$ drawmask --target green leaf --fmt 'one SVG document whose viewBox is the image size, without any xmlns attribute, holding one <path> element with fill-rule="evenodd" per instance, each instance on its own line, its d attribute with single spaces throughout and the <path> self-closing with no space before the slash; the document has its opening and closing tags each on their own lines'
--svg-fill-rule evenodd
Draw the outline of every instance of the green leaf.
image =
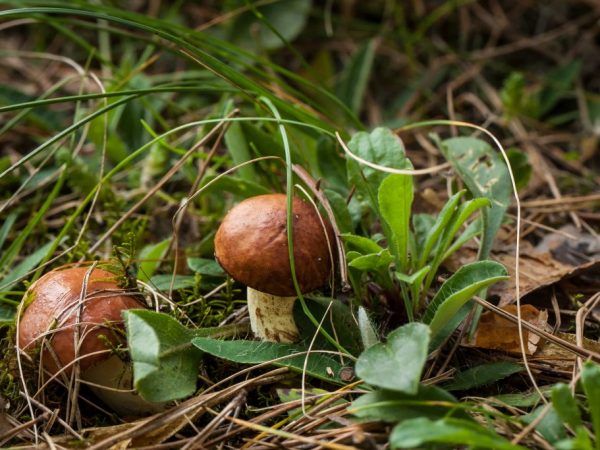
<svg viewBox="0 0 600 450">
<path fill-rule="evenodd" d="M 0 302 L 0 328 L 4 326 L 9 326 L 13 324 L 16 313 L 15 307 L 4 303 Z"/>
<path fill-rule="evenodd" d="M 126 310 L 124 314 L 130 354 L 133 364 L 135 387 L 142 397 L 149 401 L 160 402 L 183 398 L 195 393 L 198 368 L 201 357 L 201 352 L 189 343 L 194 334 L 171 316 L 147 310 Z"/>
<path fill-rule="evenodd" d="M 569 386 L 563 383 L 558 383 L 553 386 L 551 393 L 552 404 L 556 412 L 562 421 L 565 422 L 574 429 L 582 425 L 581 413 L 575 399 L 572 394 Z"/>
<path fill-rule="evenodd" d="M 474 197 L 487 197 L 491 202 L 491 207 L 483 212 L 484 224 L 482 240 L 478 259 L 486 259 L 490 252 L 497 232 L 502 222 L 512 190 L 508 169 L 500 154 L 484 141 L 475 138 L 465 137 L 455 137 L 438 142 L 438 146 L 446 158 L 450 162 Z"/>
<path fill-rule="evenodd" d="M 539 93 L 539 115 L 542 116 L 548 113 L 557 105 L 558 101 L 568 95 L 572 95 L 571 90 L 575 81 L 581 70 L 582 64 L 581 60 L 573 60 L 566 64 L 555 68 L 549 72 L 546 81 L 546 85 Z"/>
<path fill-rule="evenodd" d="M 363 43 L 349 62 L 344 68 L 340 77 L 340 82 L 336 89 L 338 97 L 357 115 L 360 113 L 366 88 L 371 74 L 375 54 L 376 42 L 375 38 Z"/>
<path fill-rule="evenodd" d="M 234 15 L 235 19 L 227 24 L 228 40 L 239 47 L 254 51 L 261 49 L 275 49 L 281 47 L 298 36 L 304 27 L 311 8 L 311 0 L 287 0 L 283 2 L 268 3 L 258 6 L 252 6 L 249 11 Z M 228 1 L 232 9 L 242 8 L 248 4 L 240 1 Z"/>
<path fill-rule="evenodd" d="M 346 158 L 339 153 L 336 141 L 328 136 L 321 136 L 317 141 L 316 152 L 318 156 L 317 161 L 317 168 L 327 189 L 333 189 L 341 195 L 345 196 L 349 193 L 348 182 L 346 172 Z"/>
<path fill-rule="evenodd" d="M 579 427 L 575 432 L 575 437 L 571 439 L 565 439 L 554 443 L 554 447 L 558 450 L 591 450 L 594 448 L 587 430 L 583 427 Z"/>
<path fill-rule="evenodd" d="M 444 261 L 448 258 L 464 245 L 464 244 L 478 235 L 482 232 L 482 222 L 480 216 L 468 225 L 460 236 L 449 246 L 440 261 Z"/>
<path fill-rule="evenodd" d="M 325 189 L 324 192 L 329 202 L 335 217 L 337 225 L 341 233 L 350 233 L 353 228 L 352 219 L 345 199 L 336 191 L 329 189 Z"/>
<path fill-rule="evenodd" d="M 512 444 L 504 438 L 472 421 L 450 418 L 439 419 L 435 421 L 423 417 L 404 421 L 393 429 L 390 438 L 391 449 L 421 447 L 427 444 L 446 444 L 454 447 L 467 445 L 477 448 L 487 448 L 499 450 L 510 450 L 525 449 L 520 446 Z"/>
<path fill-rule="evenodd" d="M 0 250 L 2 247 L 10 230 L 12 227 L 18 216 L 16 212 L 14 212 L 10 214 L 4 219 L 1 229 L 0 227 Z"/>
<path fill-rule="evenodd" d="M 355 250 L 364 255 L 374 253 L 378 253 L 384 250 L 384 249 L 371 239 L 361 236 L 351 234 L 342 234 L 341 237 L 347 245 L 349 249 Z"/>
<path fill-rule="evenodd" d="M 406 157 L 405 150 L 401 140 L 388 128 L 377 128 L 370 133 L 364 132 L 355 133 L 347 144 L 349 149 L 357 156 L 373 163 L 392 168 L 409 169 L 413 166 Z M 379 211 L 377 195 L 381 182 L 386 178 L 388 174 L 366 166 L 361 166 L 355 159 L 347 158 L 348 181 L 355 186 L 358 193 L 366 199 L 375 212 Z"/>
<path fill-rule="evenodd" d="M 523 392 L 512 394 L 502 394 L 494 396 L 494 400 L 495 399 L 510 406 L 525 408 L 526 407 L 532 407 L 538 405 L 540 402 L 540 396 L 537 392 L 533 391 L 534 392 Z M 543 392 L 545 387 L 542 387 Z"/>
<path fill-rule="evenodd" d="M 430 253 L 434 246 L 438 241 L 440 237 L 453 217 L 458 204 L 465 191 L 460 191 L 453 195 L 446 203 L 440 212 L 435 222 L 431 227 L 421 248 L 423 249 L 420 255 L 418 265 L 417 267 L 423 267 L 426 263 L 429 257 Z"/>
<path fill-rule="evenodd" d="M 229 124 L 229 127 L 225 133 L 224 138 L 228 151 L 231 156 L 234 166 L 244 163 L 252 159 L 252 155 L 240 124 L 235 122 Z M 252 164 L 248 164 L 237 169 L 237 173 L 241 179 L 248 181 L 252 181 L 257 179 L 256 171 Z"/>
<path fill-rule="evenodd" d="M 451 390 L 467 390 L 475 387 L 484 386 L 502 379 L 519 372 L 523 371 L 523 367 L 515 363 L 503 361 L 480 365 L 458 373 L 449 383 L 444 384 L 444 389 Z"/>
<path fill-rule="evenodd" d="M 213 259 L 191 257 L 187 261 L 188 267 L 193 271 L 202 275 L 215 276 L 225 276 L 225 272 L 217 262 Z"/>
<path fill-rule="evenodd" d="M 359 305 L 358 312 L 358 324 L 364 349 L 366 349 L 380 342 L 375 330 L 368 316 L 367 312 L 365 308 Z"/>
<path fill-rule="evenodd" d="M 378 195 L 378 201 L 381 215 L 390 228 L 391 234 L 388 238 L 392 243 L 390 246 L 395 257 L 398 263 L 398 270 L 402 271 L 406 271 L 408 267 L 408 255 L 410 228 L 410 218 L 413 199 L 414 198 L 412 177 L 408 175 L 403 175 L 393 174 L 384 179 L 379 188 Z"/>
<path fill-rule="evenodd" d="M 420 213 L 416 213 L 412 215 L 412 221 L 414 233 L 415 247 L 414 249 L 411 249 L 415 255 L 419 255 L 422 251 L 425 245 L 425 241 L 428 235 L 436 222 L 436 218 L 430 214 Z M 414 263 L 418 262 L 415 258 Z"/>
<path fill-rule="evenodd" d="M 384 270 L 388 268 L 393 261 L 393 258 L 390 253 L 388 249 L 382 251 L 374 254 L 362 255 L 356 258 L 349 262 L 348 266 L 362 271 L 375 271 Z"/>
<path fill-rule="evenodd" d="M 155 275 L 151 278 L 150 282 L 157 290 L 162 291 L 168 291 L 171 285 L 172 275 L 164 274 Z M 173 287 L 174 290 L 183 289 L 192 287 L 196 284 L 196 280 L 194 276 L 182 275 L 175 275 L 175 281 Z"/>
<path fill-rule="evenodd" d="M 271 361 L 274 366 L 287 367 L 296 372 L 302 372 L 307 355 L 304 346 L 282 343 L 239 340 L 230 341 L 205 338 L 196 338 L 191 341 L 199 349 L 216 357 L 243 364 L 259 364 Z M 343 383 L 339 376 L 340 372 L 343 367 L 338 360 L 326 354 L 313 351 L 308 356 L 306 371 L 308 375 L 334 383 Z M 276 361 L 272 361 L 279 358 L 283 358 Z"/>
<path fill-rule="evenodd" d="M 42 260 L 53 244 L 53 242 L 49 242 L 39 248 L 32 254 L 27 257 L 16 266 L 7 276 L 0 280 L 0 291 L 8 291 L 19 282 L 18 280 L 26 276 L 28 272 L 32 271 L 40 262 Z"/>
<path fill-rule="evenodd" d="M 418 271 L 410 275 L 407 275 L 400 272 L 394 272 L 397 279 L 410 285 L 420 285 L 423 279 L 429 272 L 431 266 L 425 266 Z"/>
<path fill-rule="evenodd" d="M 386 342 L 374 345 L 367 349 L 361 354 L 356 363 L 356 372 L 366 383 L 386 389 L 412 394 L 417 392 L 421 375 L 426 358 L 430 335 L 429 329 L 426 325 L 414 322 L 403 326 L 390 333 Z"/>
<path fill-rule="evenodd" d="M 276 391 L 281 403 L 284 403 L 301 400 L 303 397 L 306 401 L 317 396 L 316 405 L 331 398 L 336 393 L 331 393 L 323 389 L 315 388 L 298 389 L 296 388 L 277 388 Z M 301 406 L 287 411 L 287 415 L 290 417 L 295 419 L 304 414 Z M 342 398 L 330 403 L 330 407 L 350 403 L 346 400 Z M 306 408 L 310 411 L 310 405 Z"/>
<path fill-rule="evenodd" d="M 562 421 L 553 407 L 551 406 L 549 410 L 541 420 L 537 424 L 535 428 L 542 436 L 552 444 L 561 440 L 565 439 L 567 435 Z M 522 418 L 523 422 L 527 424 L 532 423 L 544 409 L 544 406 L 540 406 Z"/>
<path fill-rule="evenodd" d="M 163 259 L 171 241 L 171 239 L 166 239 L 158 243 L 146 246 L 140 251 L 139 256 L 140 263 L 139 264 L 138 278 L 142 281 L 146 282 L 150 280 L 155 272 L 162 259 Z"/>
<path fill-rule="evenodd" d="M 531 177 L 533 169 L 529 162 L 527 153 L 515 148 L 509 148 L 506 152 L 511 166 L 516 185 L 518 190 L 525 188 Z"/>
<path fill-rule="evenodd" d="M 596 438 L 596 448 L 600 450 L 600 366 L 592 362 L 589 361 L 584 364 L 581 374 L 581 383 L 585 392 L 593 426 L 593 428 Z"/>
<path fill-rule="evenodd" d="M 349 412 L 355 416 L 362 419 L 396 422 L 422 417 L 434 420 L 452 414 L 467 418 L 467 416 L 458 406 L 456 398 L 447 392 L 435 386 L 428 386 L 420 385 L 416 394 L 410 395 L 405 393 L 386 390 L 379 390 L 362 395 L 352 403 Z"/>
<path fill-rule="evenodd" d="M 306 305 L 314 317 L 320 322 L 324 315 L 327 315 L 321 326 L 329 335 L 334 336 L 341 346 L 354 355 L 358 355 L 362 350 L 362 345 L 360 333 L 355 319 L 349 306 L 339 301 L 333 300 L 331 298 L 310 296 L 305 298 Z M 317 329 L 315 325 L 305 313 L 300 302 L 295 302 L 293 311 L 295 322 L 306 347 L 313 341 L 313 348 L 329 350 L 337 350 Z"/>
<path fill-rule="evenodd" d="M 481 290 L 497 282 L 508 278 L 506 270 L 501 264 L 491 261 L 478 261 L 462 267 L 446 281 L 445 281 L 432 300 L 424 314 L 423 321 L 429 324 L 433 335 L 440 331 L 447 322 L 449 322 L 456 312 L 468 301 Z"/>
</svg>

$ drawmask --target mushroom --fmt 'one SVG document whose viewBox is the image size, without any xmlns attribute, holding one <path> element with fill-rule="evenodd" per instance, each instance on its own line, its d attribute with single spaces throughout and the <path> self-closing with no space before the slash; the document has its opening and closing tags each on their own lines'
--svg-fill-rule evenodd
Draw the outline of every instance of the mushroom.
<svg viewBox="0 0 600 450">
<path fill-rule="evenodd" d="M 218 261 L 231 277 L 247 286 L 247 300 L 251 327 L 258 339 L 275 342 L 296 342 L 300 337 L 293 317 L 293 305 L 296 298 L 296 291 L 293 283 L 289 259 L 287 229 L 287 198 L 285 194 L 269 194 L 248 198 L 229 211 L 218 230 L 215 239 L 215 254 Z M 294 196 L 292 205 L 293 221 L 293 240 L 295 271 L 301 292 L 309 292 L 323 285 L 330 276 L 332 263 L 330 249 L 333 233 L 329 223 L 322 219 L 313 206 Z"/>
<path fill-rule="evenodd" d="M 46 341 L 40 353 L 43 368 L 50 374 L 64 380 L 72 375 L 74 369 L 78 364 L 80 379 L 89 382 L 94 393 L 116 412 L 125 415 L 137 415 L 158 410 L 159 406 L 144 400 L 133 392 L 123 392 L 123 390 L 131 391 L 132 381 L 131 365 L 124 362 L 107 347 L 122 343 L 120 336 L 123 325 L 121 314 L 123 310 L 145 307 L 136 297 L 119 288 L 114 274 L 102 269 L 81 267 L 50 271 L 30 286 L 23 300 L 23 312 L 19 321 L 18 336 L 18 348 L 30 354 Z"/>
</svg>

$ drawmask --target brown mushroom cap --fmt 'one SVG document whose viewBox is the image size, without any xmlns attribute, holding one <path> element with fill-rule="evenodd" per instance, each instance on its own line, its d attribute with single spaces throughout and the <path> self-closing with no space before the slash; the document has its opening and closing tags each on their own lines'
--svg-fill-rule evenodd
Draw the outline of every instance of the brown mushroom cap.
<svg viewBox="0 0 600 450">
<path fill-rule="evenodd" d="M 292 280 L 288 253 L 287 232 L 287 200 L 285 194 L 268 194 L 249 198 L 238 204 L 227 214 L 217 232 L 215 239 L 215 250 L 216 258 L 225 270 L 236 280 L 258 291 L 278 296 L 292 296 L 296 294 Z M 318 214 L 313 206 L 295 197 L 293 201 L 293 238 L 295 269 L 300 288 L 304 292 L 309 292 L 323 285 L 327 280 L 331 272 L 331 261 L 326 234 Z M 324 219 L 329 237 L 330 245 L 334 245 L 333 234 L 330 224 Z"/>
<path fill-rule="evenodd" d="M 65 366 L 71 363 L 75 357 L 74 344 L 74 335 L 76 328 L 78 306 L 85 277 L 90 268 L 82 267 L 51 271 L 42 277 L 30 287 L 25 297 L 26 301 L 31 301 L 20 319 L 18 342 L 21 349 L 31 352 L 42 343 L 43 335 L 50 331 L 46 336 L 61 365 Z M 116 284 L 115 275 L 105 270 L 95 268 L 90 274 L 80 316 L 79 336 L 83 339 L 79 351 L 79 364 L 82 372 L 111 355 L 105 353 L 88 357 L 82 356 L 107 349 L 106 340 L 118 345 L 118 339 L 111 327 L 122 328 L 121 312 L 126 309 L 144 307 L 134 296 L 125 294 Z M 45 350 L 43 354 L 44 367 L 53 374 L 58 372 L 59 368 L 50 352 Z M 64 372 L 69 375 L 73 366 L 71 364 Z"/>
</svg>

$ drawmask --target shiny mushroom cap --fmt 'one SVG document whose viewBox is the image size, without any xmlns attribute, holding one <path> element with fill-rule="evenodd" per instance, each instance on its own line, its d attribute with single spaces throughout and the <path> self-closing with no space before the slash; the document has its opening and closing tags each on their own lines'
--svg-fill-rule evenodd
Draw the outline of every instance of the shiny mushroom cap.
<svg viewBox="0 0 600 450">
<path fill-rule="evenodd" d="M 84 278 L 90 268 L 82 267 L 51 271 L 42 277 L 29 288 L 24 301 L 29 302 L 20 320 L 18 342 L 20 348 L 29 353 L 40 346 L 44 337 L 49 341 L 52 352 L 44 350 L 42 354 L 44 367 L 53 374 L 58 372 L 60 366 L 69 366 L 64 371 L 69 376 L 72 367 L 71 363 L 75 357 L 74 337 L 77 327 L 78 307 L 84 283 Z M 115 275 L 105 270 L 95 268 L 90 274 L 79 317 L 79 335 L 82 340 L 78 353 L 80 368 L 82 372 L 110 356 L 108 352 L 87 357 L 84 355 L 107 350 L 107 341 L 115 345 L 119 343 L 115 328 L 122 328 L 122 310 L 144 307 L 134 296 L 125 294 L 117 285 Z M 58 365 L 52 353 L 56 354 Z"/>
<path fill-rule="evenodd" d="M 227 214 L 217 232 L 215 239 L 215 255 L 222 267 L 236 280 L 258 291 L 278 296 L 294 296 L 296 292 L 293 285 L 288 254 L 287 231 L 287 199 L 285 194 L 269 194 L 249 198 L 238 204 Z M 298 281 L 302 292 L 309 292 L 323 285 L 330 275 L 332 262 L 330 256 L 329 245 L 334 245 L 333 234 L 330 224 L 324 218 L 322 222 L 318 213 L 313 206 L 298 198 L 293 197 L 293 240 L 295 269 Z M 324 229 L 324 222 L 329 240 Z"/>
</svg>

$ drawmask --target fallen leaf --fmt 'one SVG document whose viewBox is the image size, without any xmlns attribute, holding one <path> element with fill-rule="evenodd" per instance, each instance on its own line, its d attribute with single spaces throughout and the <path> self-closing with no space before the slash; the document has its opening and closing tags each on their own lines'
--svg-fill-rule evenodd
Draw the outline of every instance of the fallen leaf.
<svg viewBox="0 0 600 450">
<path fill-rule="evenodd" d="M 582 275 L 596 268 L 600 268 L 600 255 L 596 255 L 597 259 L 593 259 L 576 266 L 561 262 L 555 258 L 551 252 L 539 252 L 529 243 L 523 242 L 521 246 L 519 266 L 520 280 L 520 292 L 521 298 L 539 289 L 550 286 L 564 279 Z M 508 269 L 509 279 L 492 286 L 488 292 L 488 297 L 497 295 L 500 299 L 499 306 L 511 305 L 516 301 L 515 282 L 515 256 L 514 249 L 508 248 L 504 250 L 495 250 L 490 259 L 501 263 Z M 454 272 L 460 267 L 476 260 L 477 250 L 471 247 L 464 247 L 451 259 L 447 261 L 445 265 L 449 270 Z"/>
<path fill-rule="evenodd" d="M 472 341 L 464 340 L 463 345 L 467 346 L 497 350 L 515 353 L 521 353 L 518 325 L 506 319 L 491 311 L 487 311 L 482 314 L 475 334 Z M 547 327 L 547 321 L 548 315 L 547 311 L 541 311 L 531 305 L 521 305 L 521 317 L 523 321 L 526 321 L 537 327 L 545 330 Z M 522 329 L 523 339 L 527 344 L 527 355 L 533 355 L 536 351 L 541 338 L 525 329 Z M 507 305 L 500 308 L 516 316 L 517 314 L 517 309 L 516 305 Z"/>
</svg>

